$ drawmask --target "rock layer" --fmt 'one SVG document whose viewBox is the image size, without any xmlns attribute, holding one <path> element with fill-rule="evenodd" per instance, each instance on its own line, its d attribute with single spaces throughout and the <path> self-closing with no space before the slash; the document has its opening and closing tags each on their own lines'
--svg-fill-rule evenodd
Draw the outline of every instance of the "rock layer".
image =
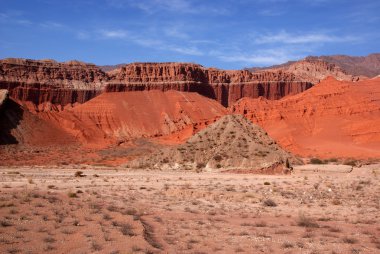
<svg viewBox="0 0 380 254">
<path fill-rule="evenodd" d="M 0 145 L 20 144 L 26 146 L 56 146 L 77 144 L 76 139 L 67 133 L 58 126 L 42 119 L 34 114 L 30 113 L 27 109 L 21 106 L 11 98 L 6 98 L 0 108 Z"/>
<path fill-rule="evenodd" d="M 23 59 L 5 59 L 0 61 L 0 88 L 9 90 L 10 96 L 15 99 L 22 102 L 31 102 L 26 104 L 31 110 L 45 109 L 44 103 L 51 104 L 56 106 L 60 109 L 69 104 L 82 103 L 98 95 L 104 86 L 108 78 L 104 72 L 94 65 L 73 61 L 62 63 L 58 63 L 53 60 L 43 60 L 39 61 Z"/>
<path fill-rule="evenodd" d="M 255 74 L 248 71 L 227 71 L 210 68 L 205 68 L 200 65 L 185 63 L 139 63 L 129 64 L 106 73 L 96 66 L 75 61 L 60 63 L 50 60 L 5 59 L 0 61 L 0 89 L 8 89 L 11 97 L 17 100 L 33 111 L 63 110 L 64 107 L 86 102 L 104 92 L 137 91 L 154 89 L 164 91 L 171 90 L 195 92 L 216 100 L 225 106 L 229 106 L 237 100 L 243 97 L 254 97 L 262 96 L 269 99 L 278 99 L 284 96 L 301 92 L 311 87 L 311 83 L 307 81 L 302 81 L 294 75 L 283 71 L 262 72 Z"/>
<path fill-rule="evenodd" d="M 113 92 L 124 91 L 133 91 L 157 89 L 164 91 L 173 89 L 181 91 L 196 92 L 210 98 L 215 99 L 225 106 L 228 106 L 243 97 L 250 97 L 255 98 L 261 96 L 270 99 L 278 99 L 284 96 L 301 92 L 311 87 L 312 83 L 305 81 L 299 81 L 295 75 L 281 71 L 254 73 L 245 70 L 229 71 L 220 70 L 212 68 L 208 69 L 196 64 L 172 63 L 135 63 L 119 68 L 108 73 L 111 81 L 105 90 Z"/>
<path fill-rule="evenodd" d="M 303 156 L 316 156 L 326 158 L 338 157 L 373 158 L 380 158 L 380 78 L 356 82 L 338 81 L 332 78 L 328 78 L 305 92 L 276 101 L 270 101 L 263 98 L 257 99 L 245 98 L 239 101 L 231 108 L 232 112 L 244 114 L 248 118 L 261 126 L 287 150 Z"/>
<path fill-rule="evenodd" d="M 118 143 L 119 144 L 129 140 L 145 137 L 160 137 L 165 136 L 168 142 L 179 142 L 189 137 L 198 131 L 226 114 L 227 110 L 214 100 L 203 97 L 196 93 L 184 93 L 176 91 L 163 92 L 155 90 L 153 91 L 121 92 L 119 93 L 105 93 L 87 102 L 72 109 L 63 111 L 58 113 L 45 113 L 40 115 L 45 119 L 56 123 L 86 144 L 91 145 L 105 145 Z"/>
</svg>

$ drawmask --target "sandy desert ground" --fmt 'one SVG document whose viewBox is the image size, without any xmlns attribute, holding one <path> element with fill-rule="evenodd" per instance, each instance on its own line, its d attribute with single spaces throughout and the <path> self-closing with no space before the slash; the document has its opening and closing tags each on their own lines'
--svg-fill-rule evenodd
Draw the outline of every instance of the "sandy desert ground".
<svg viewBox="0 0 380 254">
<path fill-rule="evenodd" d="M 379 180 L 380 164 L 353 168 L 341 165 L 308 165 L 296 167 L 292 175 L 266 175 L 214 173 L 134 171 L 121 168 L 69 167 L 2 167 L 0 173 L 0 218 L 0 253 L 7 253 L 380 253 L 380 187 Z"/>
</svg>

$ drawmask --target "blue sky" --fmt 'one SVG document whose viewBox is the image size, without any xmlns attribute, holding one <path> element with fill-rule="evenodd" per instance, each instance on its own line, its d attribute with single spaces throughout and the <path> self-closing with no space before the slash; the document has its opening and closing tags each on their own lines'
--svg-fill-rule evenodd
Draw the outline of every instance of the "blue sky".
<svg viewBox="0 0 380 254">
<path fill-rule="evenodd" d="M 380 29 L 380 0 L 374 0 L 195 0 L 31 0 L 0 0 L 0 58 L 15 57 L 38 59 L 54 59 L 61 61 L 76 59 L 100 65 L 135 62 L 165 62 L 169 61 L 196 62 L 208 67 L 215 67 L 225 69 L 240 69 L 246 67 L 271 65 L 302 58 L 308 55 L 329 55 L 334 54 L 365 55 L 379 51 Z"/>
</svg>

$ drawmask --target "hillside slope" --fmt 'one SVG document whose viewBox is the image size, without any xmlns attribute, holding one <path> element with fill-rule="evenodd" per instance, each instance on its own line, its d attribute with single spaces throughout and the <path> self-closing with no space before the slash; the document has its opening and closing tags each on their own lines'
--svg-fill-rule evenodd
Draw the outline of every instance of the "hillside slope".
<svg viewBox="0 0 380 254">
<path fill-rule="evenodd" d="M 292 157 L 279 147 L 274 140 L 269 137 L 267 133 L 258 126 L 253 124 L 242 115 L 226 115 L 200 132 L 191 137 L 187 142 L 176 147 L 169 148 L 162 150 L 156 154 L 141 158 L 131 162 L 129 166 L 136 167 L 155 168 L 159 169 L 198 170 L 215 170 L 219 169 L 236 171 L 237 170 L 243 170 L 247 172 L 264 173 L 282 173 L 287 159 Z"/>
<path fill-rule="evenodd" d="M 258 99 L 245 98 L 239 101 L 231 108 L 232 112 L 244 114 L 248 118 L 261 126 L 286 149 L 294 153 L 304 156 L 318 156 L 326 158 L 337 157 L 347 157 L 364 158 L 373 157 L 380 158 L 380 78 L 356 82 L 338 81 L 332 78 L 328 78 L 309 90 L 303 93 L 285 98 L 278 101 L 270 101 L 262 98 Z"/>
</svg>

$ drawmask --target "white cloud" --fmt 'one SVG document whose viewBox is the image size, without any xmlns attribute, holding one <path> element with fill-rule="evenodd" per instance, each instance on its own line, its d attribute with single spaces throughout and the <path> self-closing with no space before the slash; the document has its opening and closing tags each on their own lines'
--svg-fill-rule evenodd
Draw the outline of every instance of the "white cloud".
<svg viewBox="0 0 380 254">
<path fill-rule="evenodd" d="M 271 34 L 260 35 L 253 40 L 257 44 L 279 43 L 290 44 L 294 44 L 317 43 L 324 43 L 345 42 L 352 42 L 360 40 L 358 37 L 350 36 L 340 36 L 317 32 L 312 33 L 298 34 L 292 34 L 285 31 L 280 31 L 279 33 Z"/>
<path fill-rule="evenodd" d="M 25 18 L 24 17 L 24 13 L 20 11 L 14 10 L 12 11 L 8 11 L 0 13 L 0 21 L 1 23 L 14 24 L 19 25 L 28 26 L 33 24 L 33 22 Z"/>
<path fill-rule="evenodd" d="M 253 52 L 244 52 L 246 53 L 238 52 L 231 52 L 227 54 L 223 52 L 216 51 L 212 51 L 211 55 L 215 56 L 222 61 L 227 62 L 233 62 L 242 63 L 248 65 L 254 65 L 259 66 L 279 64 L 292 60 L 297 59 L 304 57 L 304 55 L 298 53 L 296 54 L 294 50 L 290 48 L 274 48 L 272 49 L 257 50 Z"/>
<path fill-rule="evenodd" d="M 62 28 L 66 27 L 62 24 L 57 22 L 50 21 L 46 21 L 41 23 L 40 22 L 40 26 L 45 27 L 43 28 L 56 29 Z"/>
<path fill-rule="evenodd" d="M 125 30 L 118 29 L 120 30 L 102 30 L 100 31 L 101 35 L 105 37 L 106 38 L 126 38 L 128 34 L 129 33 Z"/>
<path fill-rule="evenodd" d="M 165 34 L 168 36 L 181 39 L 188 39 L 189 37 L 189 35 L 187 33 L 183 32 L 183 27 L 175 26 L 171 26 L 173 27 L 168 27 L 164 29 Z"/>
<path fill-rule="evenodd" d="M 170 40 L 164 40 L 163 38 L 159 38 L 159 39 L 141 34 L 137 34 L 123 29 L 117 29 L 113 30 L 101 30 L 99 31 L 101 38 L 106 39 L 121 39 L 127 42 L 132 43 L 146 47 L 150 48 L 175 52 L 182 54 L 189 55 L 198 56 L 203 55 L 202 51 L 198 48 L 194 46 L 187 46 L 186 44 L 180 45 L 172 43 Z"/>
<path fill-rule="evenodd" d="M 114 7 L 119 8 L 124 8 L 130 6 L 137 8 L 147 13 L 152 14 L 158 12 L 165 11 L 183 13 L 188 13 L 192 14 L 205 13 L 220 15 L 225 15 L 229 13 L 228 9 L 220 6 L 217 2 L 206 2 L 208 1 L 200 2 L 192 0 L 141 0 L 137 1 L 133 0 L 107 0 L 108 4 Z"/>
<path fill-rule="evenodd" d="M 259 15 L 264 16 L 270 17 L 279 16 L 283 15 L 285 13 L 284 10 L 272 9 L 261 9 L 263 10 L 259 10 L 258 13 Z"/>
</svg>

